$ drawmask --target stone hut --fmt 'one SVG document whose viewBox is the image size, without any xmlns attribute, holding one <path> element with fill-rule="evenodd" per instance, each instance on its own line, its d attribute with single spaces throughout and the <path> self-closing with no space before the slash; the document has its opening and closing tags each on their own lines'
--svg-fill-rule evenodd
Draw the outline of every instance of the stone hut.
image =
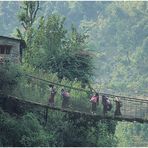
<svg viewBox="0 0 148 148">
<path fill-rule="evenodd" d="M 2 36 L 0 36 L 0 63 L 4 62 L 5 61 L 9 61 L 15 63 L 21 63 L 22 59 L 23 48 L 27 47 L 26 46 L 25 42 L 23 40 L 10 37 Z"/>
</svg>

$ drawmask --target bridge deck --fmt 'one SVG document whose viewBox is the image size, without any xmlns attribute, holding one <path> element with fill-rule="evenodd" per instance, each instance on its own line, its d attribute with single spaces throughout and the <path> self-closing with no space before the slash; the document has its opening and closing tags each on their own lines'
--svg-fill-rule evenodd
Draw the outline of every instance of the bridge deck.
<svg viewBox="0 0 148 148">
<path fill-rule="evenodd" d="M 117 117 L 111 116 L 106 115 L 106 116 L 96 114 L 98 115 L 95 115 L 87 112 L 83 112 L 70 109 L 63 109 L 59 107 L 51 107 L 47 105 L 36 102 L 26 100 L 17 98 L 18 97 L 11 96 L 7 96 L 7 98 L 18 102 L 22 104 L 28 104 L 32 106 L 36 106 L 41 107 L 47 109 L 59 111 L 67 113 L 80 114 L 80 115 L 89 116 L 93 118 L 97 118 L 98 120 L 105 119 L 111 120 L 122 121 L 135 122 L 133 121 L 143 123 L 148 123 L 148 119 L 141 118 L 139 117 L 134 117 L 129 115 L 115 116 Z"/>
<path fill-rule="evenodd" d="M 90 116 L 94 118 L 103 119 L 108 119 L 122 121 L 127 121 L 131 122 L 135 121 L 143 123 L 143 122 L 147 122 L 148 124 L 148 100 L 138 98 L 108 94 L 99 92 L 99 105 L 97 106 L 97 110 L 96 115 L 92 114 L 91 113 L 91 104 L 89 100 L 90 100 L 90 93 L 92 96 L 92 90 L 91 90 L 87 88 L 87 90 L 81 88 L 77 88 L 63 84 L 61 84 L 57 83 L 34 76 L 26 74 L 23 74 L 22 77 L 23 77 L 24 83 L 23 82 L 20 90 L 20 88 L 16 88 L 16 94 L 14 93 L 13 95 L 9 96 L 10 99 L 15 100 L 21 103 L 26 103 L 32 105 L 36 105 L 45 108 L 64 112 L 71 113 L 72 113 Z M 61 88 L 63 88 L 69 90 L 70 94 L 70 98 L 71 108 L 67 109 L 62 109 L 60 108 L 61 104 Z M 47 99 L 49 96 L 49 84 L 52 84 L 56 86 L 56 90 L 57 92 L 55 98 L 56 103 L 56 107 L 52 108 L 47 105 Z M 112 110 L 104 117 L 102 114 L 103 107 L 101 101 L 102 95 L 108 96 L 113 106 Z M 119 97 L 122 103 L 121 111 L 122 115 L 123 116 L 114 116 L 115 108 L 116 105 L 114 99 L 115 97 Z M 20 93 L 22 89 L 23 93 Z M 14 97 L 11 96 L 16 96 Z"/>
</svg>

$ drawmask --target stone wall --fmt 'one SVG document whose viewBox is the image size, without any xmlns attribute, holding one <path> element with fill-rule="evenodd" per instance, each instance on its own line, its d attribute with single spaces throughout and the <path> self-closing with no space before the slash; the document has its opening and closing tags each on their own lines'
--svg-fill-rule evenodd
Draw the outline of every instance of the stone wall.
<svg viewBox="0 0 148 148">
<path fill-rule="evenodd" d="M 9 59 L 8 60 L 15 63 L 19 63 L 20 61 L 20 41 L 18 40 L 13 39 L 9 38 L 6 38 L 0 37 L 0 45 L 8 45 L 12 46 L 11 51 L 10 49 L 10 54 L 0 54 L 0 57 L 5 59 Z"/>
</svg>

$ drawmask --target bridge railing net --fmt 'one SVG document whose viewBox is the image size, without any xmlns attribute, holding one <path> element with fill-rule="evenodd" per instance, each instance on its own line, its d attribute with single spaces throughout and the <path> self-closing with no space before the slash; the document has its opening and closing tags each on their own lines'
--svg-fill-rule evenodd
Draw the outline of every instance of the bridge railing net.
<svg viewBox="0 0 148 148">
<path fill-rule="evenodd" d="M 122 115 L 123 117 L 134 118 L 148 119 L 148 100 L 139 99 L 135 98 L 126 97 L 122 96 L 110 95 L 112 94 L 106 94 L 106 97 L 107 95 L 110 99 L 114 107 L 114 112 L 115 110 L 115 105 L 116 107 L 114 99 L 115 97 L 119 97 L 122 105 L 121 110 Z"/>
<path fill-rule="evenodd" d="M 57 107 L 61 107 L 62 102 L 61 89 L 63 89 L 69 92 L 70 94 L 70 109 L 86 112 L 90 112 L 91 108 L 91 105 L 89 101 L 90 100 L 90 96 L 92 95 L 89 89 L 87 87 L 85 91 L 80 91 L 81 87 L 81 86 L 79 83 L 75 82 L 71 82 L 64 80 L 59 84 L 55 82 L 51 82 L 47 80 L 43 81 L 43 80 L 33 77 L 25 76 L 26 75 L 22 76 L 21 82 L 17 88 L 15 90 L 12 95 L 28 100 L 33 101 L 44 104 L 48 104 L 48 102 L 50 95 L 50 87 L 49 85 L 53 84 L 55 87 L 57 94 L 56 92 L 55 99 L 55 106 Z M 75 86 L 75 88 L 72 87 Z"/>
<path fill-rule="evenodd" d="M 148 117 L 148 109 L 147 111 L 148 107 L 148 103 L 140 101 L 135 101 L 137 102 L 129 100 L 124 100 L 123 98 L 122 102 L 125 104 L 123 104 L 123 108 L 121 108 L 121 110 L 123 114 L 124 115 L 128 117 L 136 118 L 140 118 L 147 119 Z"/>
<path fill-rule="evenodd" d="M 57 107 L 61 107 L 62 101 L 61 92 L 62 87 L 70 93 L 70 105 L 69 109 L 84 112 L 91 113 L 91 104 L 90 99 L 93 94 L 95 94 L 88 88 L 82 89 L 80 85 L 74 82 L 70 83 L 70 82 L 65 80 L 63 81 L 59 84 L 55 82 L 51 82 L 48 80 L 44 80 L 44 79 L 31 76 L 27 75 L 23 75 L 21 81 L 19 85 L 15 90 L 12 95 L 14 95 L 20 98 L 21 98 L 33 101 L 44 104 L 48 104 L 48 100 L 50 95 L 50 89 L 49 85 L 52 84 L 56 87 L 57 92 L 55 96 L 55 106 Z M 133 98 L 124 97 L 120 96 L 120 101 L 121 99 L 122 105 L 121 110 L 122 116 L 132 118 L 139 118 L 148 119 L 148 101 L 139 99 L 137 100 Z M 115 108 L 116 110 L 116 105 L 114 100 L 116 96 L 114 95 L 100 93 L 99 96 L 99 104 L 97 105 L 97 109 L 96 114 L 100 114 L 101 115 L 103 114 L 102 95 L 106 95 L 110 100 L 113 106 L 111 111 L 108 111 L 107 115 L 110 116 L 114 116 Z"/>
</svg>

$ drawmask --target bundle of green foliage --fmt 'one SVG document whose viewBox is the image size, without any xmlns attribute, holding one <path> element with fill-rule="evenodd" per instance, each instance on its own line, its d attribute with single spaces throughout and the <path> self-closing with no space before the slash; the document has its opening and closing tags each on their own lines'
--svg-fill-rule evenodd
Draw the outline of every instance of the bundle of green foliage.
<svg viewBox="0 0 148 148">
<path fill-rule="evenodd" d="M 18 65 L 14 65 L 6 62 L 2 64 L 0 64 L 0 91 L 2 91 L 4 93 L 8 93 L 8 94 L 14 90 L 18 83 L 20 74 L 20 70 Z"/>
</svg>

